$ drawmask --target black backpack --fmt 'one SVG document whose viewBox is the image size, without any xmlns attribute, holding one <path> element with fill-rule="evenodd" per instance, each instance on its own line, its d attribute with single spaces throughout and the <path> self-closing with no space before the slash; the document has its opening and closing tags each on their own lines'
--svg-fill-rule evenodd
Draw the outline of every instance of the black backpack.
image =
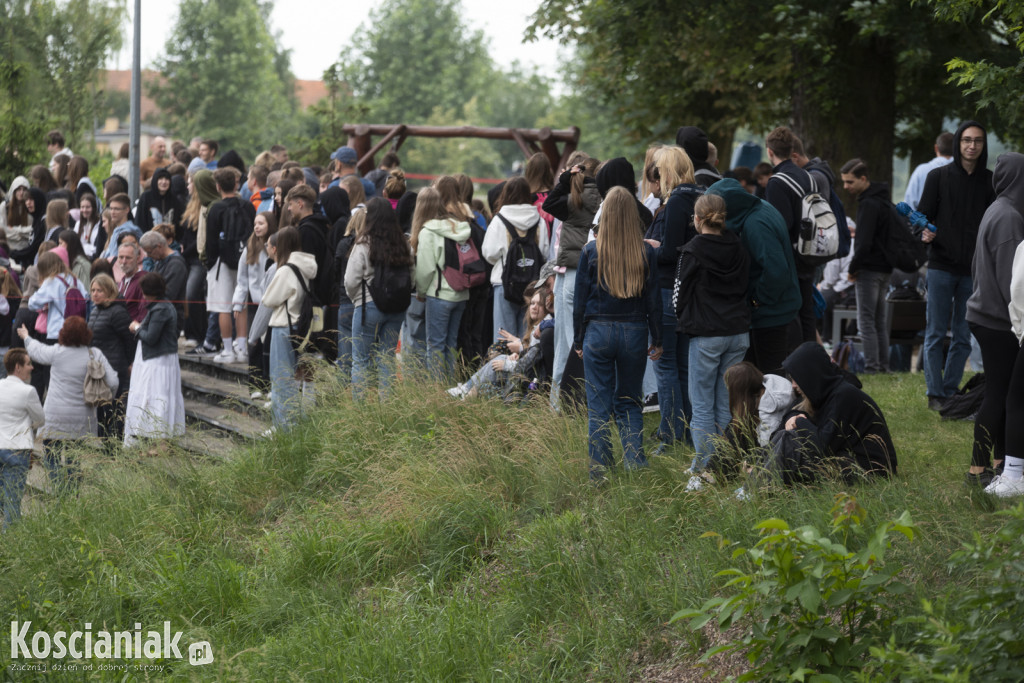
<svg viewBox="0 0 1024 683">
<path fill-rule="evenodd" d="M 530 228 L 524 236 L 520 236 L 515 227 L 499 212 L 497 215 L 504 224 L 511 239 L 507 250 L 502 278 L 505 300 L 519 306 L 524 304 L 526 287 L 537 280 L 545 260 L 537 241 L 537 230 L 542 221 L 539 216 L 536 224 Z"/>
<path fill-rule="evenodd" d="M 458 242 L 449 238 L 444 240 L 444 263 L 437 266 L 438 272 L 438 280 L 435 296 L 439 294 L 442 285 L 441 280 L 442 276 L 454 291 L 464 291 L 487 283 L 488 273 L 488 263 L 481 257 L 480 250 L 481 238 L 477 236 L 476 231 L 483 232 L 475 222 L 470 222 L 471 232 L 470 237 L 463 242 Z"/>
<path fill-rule="evenodd" d="M 977 373 L 972 377 L 952 396 L 946 399 L 939 411 L 942 420 L 955 420 L 974 421 L 976 415 L 979 410 L 984 399 L 985 387 L 985 373 Z"/>
<path fill-rule="evenodd" d="M 915 233 L 906 218 L 898 213 L 896 207 L 889 202 L 891 218 L 884 239 L 883 245 L 886 261 L 891 267 L 908 273 L 916 272 L 926 262 L 927 256 L 926 244 L 921 241 L 920 233 Z"/>
<path fill-rule="evenodd" d="M 292 270 L 304 294 L 298 318 L 292 321 L 287 303 L 285 301 L 285 310 L 288 318 L 292 347 L 296 353 L 303 353 L 310 344 L 313 334 L 323 331 L 323 310 L 322 305 L 316 295 L 308 286 L 298 267 L 294 264 L 287 262 L 286 266 Z"/>
<path fill-rule="evenodd" d="M 221 262 L 231 269 L 237 268 L 243 249 L 253 229 L 253 224 L 242 211 L 240 200 L 234 201 L 224 201 L 226 211 L 222 214 L 223 222 L 221 231 L 218 237 L 218 244 Z"/>
<path fill-rule="evenodd" d="M 409 307 L 411 295 L 414 289 L 409 266 L 392 267 L 388 264 L 374 264 L 375 273 L 371 282 L 362 281 L 363 297 L 365 303 L 367 289 L 374 304 L 380 312 L 389 314 L 402 313 Z"/>
</svg>

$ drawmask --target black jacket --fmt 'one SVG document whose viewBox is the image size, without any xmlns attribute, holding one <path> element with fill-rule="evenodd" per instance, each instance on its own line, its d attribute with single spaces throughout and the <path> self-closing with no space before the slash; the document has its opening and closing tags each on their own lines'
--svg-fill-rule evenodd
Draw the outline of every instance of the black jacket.
<svg viewBox="0 0 1024 683">
<path fill-rule="evenodd" d="M 880 409 L 870 396 L 844 379 L 840 371 L 821 346 L 813 342 L 804 342 L 783 361 L 784 368 L 814 408 L 813 418 L 801 417 L 797 419 L 797 432 L 801 450 L 808 450 L 809 458 L 803 458 L 804 462 L 815 460 L 824 463 L 832 462 L 848 477 L 854 474 L 858 467 L 869 475 L 886 476 L 897 473 L 897 455 L 885 419 Z"/>
<path fill-rule="evenodd" d="M 601 199 L 595 179 L 584 176 L 581 203 L 579 207 L 573 206 L 571 199 L 571 188 L 572 174 L 566 170 L 561 175 L 543 203 L 542 209 L 562 222 L 555 265 L 575 269 L 578 264 L 580 252 L 587 241 L 594 217 L 601 203 Z"/>
<path fill-rule="evenodd" d="M 610 160 L 604 163 L 597 172 L 596 179 L 597 187 L 602 199 L 606 197 L 612 187 L 621 186 L 628 190 L 634 198 L 640 217 L 644 224 L 645 228 L 650 226 L 653 216 L 648 208 L 636 199 L 637 188 L 633 166 L 624 156 Z"/>
<path fill-rule="evenodd" d="M 973 173 L 968 174 L 962 166 L 960 143 L 964 130 L 969 127 L 985 128 L 975 121 L 964 121 L 956 131 L 953 143 L 953 162 L 931 171 L 927 176 L 918 209 L 937 227 L 935 238 L 929 245 L 929 267 L 959 275 L 971 275 L 971 268 L 980 222 L 986 210 L 995 198 L 992 180 L 992 172 L 987 169 L 987 142 Z"/>
<path fill-rule="evenodd" d="M 894 225 L 895 212 L 890 199 L 889 186 L 880 182 L 873 182 L 858 196 L 857 229 L 854 254 L 847 271 L 854 275 L 862 270 L 881 273 L 892 273 L 892 268 L 887 262 L 885 252 L 886 240 L 890 230 L 902 227 Z"/>
<path fill-rule="evenodd" d="M 255 209 L 251 203 L 243 200 L 237 196 L 232 196 L 215 202 L 210 206 L 207 216 L 207 226 L 205 250 L 208 269 L 212 269 L 220 256 L 220 233 L 225 229 L 225 215 L 230 207 L 238 206 L 243 216 L 246 219 L 250 235 L 255 218 Z M 233 270 L 237 268 L 237 262 L 233 263 L 224 263 L 225 267 Z M 243 240 L 244 247 L 244 239 L 249 239 L 247 234 Z"/>
<path fill-rule="evenodd" d="M 748 332 L 751 322 L 751 311 L 747 301 L 747 293 L 750 258 L 738 235 L 729 229 L 719 234 L 703 234 L 695 237 L 682 247 L 679 268 L 679 329 L 691 336 L 728 336 Z"/>
<path fill-rule="evenodd" d="M 672 190 L 663 207 L 659 210 L 658 221 L 652 223 L 645 237 L 659 241 L 660 245 L 656 250 L 659 272 L 659 282 L 662 289 L 670 289 L 674 287 L 677 265 L 681 248 L 692 240 L 697 234 L 693 221 L 696 200 L 704 194 L 704 189 L 696 184 L 683 183 Z"/>
<path fill-rule="evenodd" d="M 166 193 L 161 195 L 157 187 L 157 181 L 161 178 L 172 179 L 166 168 L 157 168 L 150 182 L 150 189 L 142 194 L 136 208 L 136 225 L 144 232 L 151 230 L 155 225 L 152 213 L 153 208 L 164 217 L 162 222 L 171 223 L 177 231 L 180 225 L 185 206 L 174 193 L 173 184 L 168 189 Z"/>
<path fill-rule="evenodd" d="M 329 236 L 331 228 L 326 217 L 318 213 L 314 213 L 302 219 L 297 226 L 302 242 L 302 250 L 314 256 L 317 266 L 317 273 L 313 280 L 311 288 L 316 295 L 322 305 L 332 304 L 332 289 L 334 289 L 334 261 L 335 255 L 329 246 Z"/>
<path fill-rule="evenodd" d="M 134 335 L 129 329 L 132 320 L 123 301 L 115 300 L 105 306 L 95 306 L 89 316 L 88 326 L 92 333 L 92 346 L 100 350 L 118 374 L 121 387 L 127 387 L 129 375 L 127 368 L 133 362 L 136 346 L 136 340 Z"/>
</svg>

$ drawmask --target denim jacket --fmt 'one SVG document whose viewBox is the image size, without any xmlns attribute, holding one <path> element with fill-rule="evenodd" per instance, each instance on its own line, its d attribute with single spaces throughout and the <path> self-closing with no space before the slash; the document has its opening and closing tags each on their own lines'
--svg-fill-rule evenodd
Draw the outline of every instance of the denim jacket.
<svg viewBox="0 0 1024 683">
<path fill-rule="evenodd" d="M 574 349 L 582 349 L 587 323 L 592 320 L 630 322 L 647 321 L 653 345 L 658 347 L 662 345 L 661 311 L 662 307 L 655 250 L 645 243 L 645 255 L 648 266 L 645 285 L 641 296 L 621 300 L 599 285 L 597 275 L 597 256 L 596 241 L 590 241 L 583 249 L 580 256 L 575 286 L 573 318 L 575 334 Z"/>
</svg>

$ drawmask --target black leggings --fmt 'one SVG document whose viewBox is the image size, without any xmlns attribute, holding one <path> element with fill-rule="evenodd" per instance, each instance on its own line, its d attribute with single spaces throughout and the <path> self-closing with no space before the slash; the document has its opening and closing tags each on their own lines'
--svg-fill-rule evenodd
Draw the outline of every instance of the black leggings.
<svg viewBox="0 0 1024 683">
<path fill-rule="evenodd" d="M 1005 451 L 1006 455 L 1024 459 L 1024 347 L 1020 347 L 1017 351 L 1006 399 L 1006 414 Z"/>
<path fill-rule="evenodd" d="M 974 439 L 972 457 L 972 466 L 989 467 L 993 457 L 1001 461 L 1006 453 L 1007 399 L 1010 381 L 1019 348 L 1016 337 L 1009 331 L 1002 331 L 971 323 L 970 330 L 980 345 L 985 372 L 984 399 L 975 419 Z"/>
</svg>

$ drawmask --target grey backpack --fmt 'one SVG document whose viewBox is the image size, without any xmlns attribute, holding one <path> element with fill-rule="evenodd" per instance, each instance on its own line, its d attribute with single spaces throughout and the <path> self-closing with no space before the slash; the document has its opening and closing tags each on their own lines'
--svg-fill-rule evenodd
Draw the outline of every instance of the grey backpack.
<svg viewBox="0 0 1024 683">
<path fill-rule="evenodd" d="M 102 362 L 93 356 L 93 349 L 89 347 L 89 359 L 83 386 L 84 401 L 86 406 L 94 407 L 112 399 L 112 392 L 105 380 L 106 373 Z"/>
</svg>

